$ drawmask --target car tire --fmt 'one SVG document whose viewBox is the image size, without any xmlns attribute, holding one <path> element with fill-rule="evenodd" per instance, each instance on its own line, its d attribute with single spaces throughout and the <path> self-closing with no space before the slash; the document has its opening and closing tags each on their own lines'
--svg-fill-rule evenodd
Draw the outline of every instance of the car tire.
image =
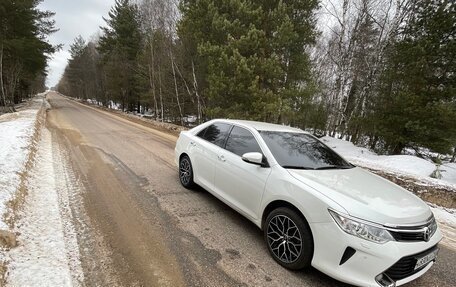
<svg viewBox="0 0 456 287">
<path fill-rule="evenodd" d="M 281 207 L 274 210 L 267 216 L 264 227 L 264 237 L 269 251 L 274 260 L 287 269 L 298 270 L 306 268 L 310 266 L 313 255 L 314 246 L 311 232 L 307 222 L 304 217 L 292 209 L 285 207 Z"/>
<path fill-rule="evenodd" d="M 193 171 L 191 162 L 190 158 L 186 155 L 184 155 L 180 158 L 179 163 L 179 178 L 181 183 L 185 188 L 189 189 L 195 186 L 195 184 L 193 180 Z"/>
</svg>

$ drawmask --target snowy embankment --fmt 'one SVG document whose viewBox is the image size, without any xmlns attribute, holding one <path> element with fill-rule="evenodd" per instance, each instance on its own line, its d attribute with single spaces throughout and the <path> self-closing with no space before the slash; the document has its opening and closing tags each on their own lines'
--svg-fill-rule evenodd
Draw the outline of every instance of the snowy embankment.
<svg viewBox="0 0 456 287">
<path fill-rule="evenodd" d="M 37 115 L 42 105 L 43 99 L 42 95 L 27 103 L 25 107 L 18 112 L 0 115 L 0 229 L 2 233 L 0 251 L 0 286 L 4 282 L 6 269 L 8 250 L 17 245 L 16 235 L 12 231 L 12 219 L 14 203 L 18 201 L 20 191 L 25 179 L 26 165 L 30 160 L 32 156 L 32 147 L 36 145 L 36 125 Z"/>
<path fill-rule="evenodd" d="M 62 211 L 59 203 L 60 197 L 55 181 L 55 174 L 53 166 L 52 145 L 50 132 L 44 127 L 45 111 L 48 104 L 43 95 L 39 95 L 32 102 L 19 112 L 0 116 L 0 206 L 2 215 L 0 219 L 0 228 L 8 231 L 17 236 L 15 244 L 8 246 L 3 246 L 0 250 L 0 261 L 7 270 L 2 268 L 3 273 L 0 285 L 6 281 L 6 286 L 74 286 L 83 281 L 80 269 L 79 252 L 74 236 L 68 236 L 72 229 L 62 217 Z"/>
<path fill-rule="evenodd" d="M 442 176 L 441 180 L 432 178 L 430 176 L 437 167 L 434 163 L 418 157 L 410 155 L 379 155 L 365 148 L 355 146 L 353 143 L 327 136 L 321 138 L 321 140 L 345 158 L 355 164 L 372 169 L 385 171 L 413 177 L 424 183 L 440 185 L 444 185 L 453 188 L 456 192 L 456 163 L 449 163 L 443 164 L 440 168 Z"/>
<path fill-rule="evenodd" d="M 83 277 L 79 259 L 79 251 L 74 230 L 62 216 L 65 212 L 61 210 L 60 201 L 53 162 L 52 142 L 50 133 L 47 129 L 43 129 L 36 156 L 34 167 L 30 174 L 27 186 L 28 194 L 15 229 L 20 234 L 18 238 L 20 244 L 8 253 L 9 258 L 7 282 L 8 286 L 76 286 L 81 285 Z"/>
<path fill-rule="evenodd" d="M 38 112 L 41 107 L 43 99 L 41 97 L 33 100 L 28 107 L 15 113 L 6 114 L 0 115 L 0 198 L 0 229 L 6 230 L 10 227 L 7 223 L 8 207 L 9 203 L 13 200 L 21 182 L 26 163 L 30 156 L 31 148 L 37 142 L 33 142 L 35 131 L 35 125 Z"/>
</svg>

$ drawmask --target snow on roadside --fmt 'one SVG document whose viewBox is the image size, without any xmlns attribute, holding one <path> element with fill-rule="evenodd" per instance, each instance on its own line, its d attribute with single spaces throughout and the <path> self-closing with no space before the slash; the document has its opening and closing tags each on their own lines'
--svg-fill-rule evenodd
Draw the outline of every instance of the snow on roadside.
<svg viewBox="0 0 456 287">
<path fill-rule="evenodd" d="M 434 215 L 438 221 L 447 225 L 454 226 L 456 227 L 456 210 L 446 209 L 439 206 L 433 205 L 431 205 L 431 209 L 434 214 Z"/>
<path fill-rule="evenodd" d="M 320 139 L 349 161 L 360 166 L 392 173 L 407 175 L 415 178 L 422 183 L 450 186 L 453 190 L 456 190 L 456 163 L 443 164 L 441 169 L 443 177 L 441 181 L 428 177 L 436 168 L 433 163 L 417 157 L 409 155 L 381 156 L 365 148 L 355 146 L 350 142 L 326 136 Z M 456 249 L 456 210 L 444 208 L 433 204 L 428 203 L 438 223 L 444 238 L 442 243 L 452 248 Z"/>
<path fill-rule="evenodd" d="M 20 234 L 18 238 L 19 246 L 11 250 L 8 255 L 9 259 L 7 282 L 7 286 L 81 286 L 83 281 L 83 275 L 79 260 L 80 256 L 75 233 L 68 239 L 68 225 L 62 217 L 65 212 L 59 206 L 59 195 L 53 162 L 52 145 L 50 132 L 43 127 L 34 166 L 29 173 L 30 177 L 27 185 L 28 193 L 15 230 Z"/>
<path fill-rule="evenodd" d="M 327 136 L 321 138 L 322 141 L 348 160 L 354 163 L 368 168 L 406 175 L 412 176 L 428 184 L 433 184 L 449 186 L 456 190 L 456 164 L 452 163 L 442 165 L 441 169 L 442 173 L 442 179 L 438 180 L 430 177 L 430 175 L 436 168 L 435 164 L 423 159 L 410 155 L 379 155 L 365 148 L 355 146 L 353 143 Z"/>
<path fill-rule="evenodd" d="M 442 179 L 449 182 L 454 183 L 456 184 L 456 163 L 446 163 L 441 166 L 442 174 Z"/>
<path fill-rule="evenodd" d="M 442 243 L 451 248 L 456 250 L 456 210 L 452 209 L 446 209 L 435 205 L 431 205 L 431 209 L 437 221 L 441 231 L 444 237 Z"/>
<path fill-rule="evenodd" d="M 7 203 L 12 199 L 20 184 L 20 174 L 23 170 L 30 151 L 30 147 L 32 143 L 36 118 L 43 100 L 42 98 L 36 98 L 29 108 L 14 113 L 8 114 L 0 115 L 0 201 L 0 229 L 9 229 L 5 221 L 4 216 L 7 211 Z"/>
<path fill-rule="evenodd" d="M 5 215 L 11 215 L 8 203 L 17 197 L 19 188 L 24 188 L 28 191 L 20 210 L 15 210 L 16 214 L 13 231 L 17 235 L 18 246 L 13 248 L 0 250 L 0 263 L 7 265 L 6 281 L 8 286 L 82 286 L 83 277 L 75 231 L 69 220 L 65 220 L 69 212 L 60 206 L 59 202 L 66 199 L 60 198 L 59 188 L 56 184 L 53 166 L 52 145 L 50 131 L 36 122 L 44 115 L 39 112 L 41 108 L 45 108 L 49 105 L 44 98 L 46 94 L 40 94 L 18 112 L 0 115 L 0 229 L 10 230 L 9 226 L 5 219 Z M 32 150 L 36 151 L 31 158 Z M 37 132 L 39 128 L 41 133 Z"/>
</svg>

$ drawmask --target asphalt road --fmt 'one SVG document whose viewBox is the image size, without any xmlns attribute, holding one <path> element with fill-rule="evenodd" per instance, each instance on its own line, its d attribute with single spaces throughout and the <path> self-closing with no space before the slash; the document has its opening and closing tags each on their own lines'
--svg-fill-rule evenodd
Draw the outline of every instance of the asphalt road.
<svg viewBox="0 0 456 287">
<path fill-rule="evenodd" d="M 203 190 L 186 190 L 180 186 L 174 161 L 175 137 L 106 112 L 72 101 L 51 92 L 47 97 L 52 107 L 48 112 L 46 126 L 52 133 L 54 151 L 60 153 L 60 159 L 56 164 L 60 170 L 65 170 L 70 202 L 76 229 L 84 274 L 84 285 L 89 286 L 347 286 L 313 269 L 296 272 L 289 271 L 276 264 L 268 254 L 261 232 L 254 225 Z M 456 279 L 454 265 L 456 261 L 456 251 L 442 244 L 437 264 L 425 275 L 407 286 L 454 286 Z"/>
</svg>

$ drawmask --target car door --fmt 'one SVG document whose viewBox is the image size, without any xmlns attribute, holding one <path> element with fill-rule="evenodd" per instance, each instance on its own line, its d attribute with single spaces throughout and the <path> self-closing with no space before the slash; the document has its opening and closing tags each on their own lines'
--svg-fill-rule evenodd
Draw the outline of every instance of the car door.
<svg viewBox="0 0 456 287">
<path fill-rule="evenodd" d="M 190 143 L 190 151 L 195 181 L 199 184 L 210 191 L 214 191 L 214 186 L 215 166 L 222 147 L 225 143 L 226 139 L 231 128 L 231 125 L 226 123 L 214 123 L 198 133 Z"/>
<path fill-rule="evenodd" d="M 229 203 L 236 209 L 253 219 L 257 219 L 259 208 L 267 179 L 272 169 L 268 167 L 263 167 L 242 161 L 242 154 L 249 152 L 258 152 L 263 153 L 256 139 L 250 131 L 242 127 L 234 126 L 229 135 L 225 145 L 225 149 L 221 150 L 217 160 L 215 176 L 215 187 L 217 192 Z"/>
</svg>

